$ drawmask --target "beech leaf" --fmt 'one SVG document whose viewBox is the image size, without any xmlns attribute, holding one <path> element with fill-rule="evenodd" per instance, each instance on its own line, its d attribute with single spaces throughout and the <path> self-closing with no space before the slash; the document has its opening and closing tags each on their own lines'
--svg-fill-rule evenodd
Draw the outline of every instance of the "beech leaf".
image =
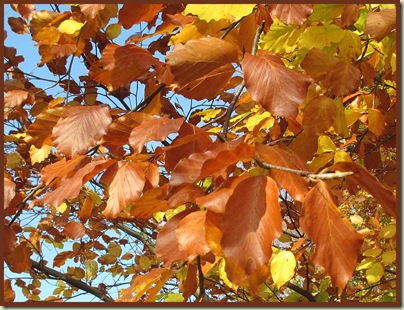
<svg viewBox="0 0 404 310">
<path fill-rule="evenodd" d="M 324 133 L 324 131 L 328 130 L 333 123 L 336 117 L 337 107 L 335 101 L 328 97 L 324 96 L 317 96 L 310 100 L 304 108 L 304 116 L 302 125 L 307 135 L 312 136 L 318 136 Z"/>
<path fill-rule="evenodd" d="M 188 4 L 184 10 L 184 14 L 190 14 L 197 15 L 199 19 L 204 20 L 208 22 L 212 20 L 218 20 L 225 19 L 231 22 L 237 21 L 243 17 L 249 15 L 252 11 L 256 5 L 254 4 Z"/>
<path fill-rule="evenodd" d="M 14 197 L 16 192 L 15 191 L 16 184 L 11 180 L 5 177 L 4 178 L 4 203 L 3 205 L 4 209 L 8 208 L 10 203 Z"/>
<path fill-rule="evenodd" d="M 367 16 L 366 22 L 364 30 L 365 34 L 369 34 L 376 39 L 374 40 L 381 41 L 385 37 L 393 30 L 396 28 L 396 9 L 385 9 L 378 12 L 370 12 Z"/>
<path fill-rule="evenodd" d="M 84 236 L 86 231 L 86 229 L 84 225 L 80 222 L 70 222 L 64 227 L 63 232 L 63 234 L 69 236 L 72 240 L 78 239 Z"/>
<path fill-rule="evenodd" d="M 53 129 L 52 134 L 56 147 L 68 157 L 72 157 L 78 154 L 84 154 L 84 153 L 107 133 L 108 128 L 112 121 L 108 106 L 104 105 L 99 106 L 74 106 L 67 108 L 67 109 L 62 117 L 57 123 Z"/>
<path fill-rule="evenodd" d="M 363 237 L 357 233 L 349 221 L 336 205 L 333 200 L 333 194 L 325 182 L 319 181 L 310 191 L 306 196 L 303 203 L 302 212 L 300 219 L 300 228 L 316 243 L 316 249 L 312 256 L 312 261 L 317 265 L 324 267 L 326 271 L 330 274 L 333 284 L 338 287 L 340 295 L 352 275 L 357 263 L 363 241 Z M 320 222 L 324 224 L 319 225 Z"/>
<path fill-rule="evenodd" d="M 278 56 L 268 53 L 263 53 L 253 56 L 246 52 L 242 65 L 243 72 L 247 89 L 253 99 L 262 105 L 266 109 L 273 114 L 288 117 L 295 118 L 298 113 L 298 106 L 302 103 L 306 96 L 308 88 L 312 80 L 301 73 L 286 67 Z"/>
<path fill-rule="evenodd" d="M 272 14 L 282 21 L 287 24 L 292 24 L 301 25 L 309 16 L 313 10 L 313 4 L 268 4 L 271 9 L 271 14 Z"/>
<path fill-rule="evenodd" d="M 270 265 L 271 272 L 272 278 L 276 286 L 279 288 L 282 286 L 292 278 L 295 272 L 296 265 L 296 261 L 295 257 L 293 253 L 289 251 L 281 251 L 275 255 L 272 259 Z"/>
</svg>

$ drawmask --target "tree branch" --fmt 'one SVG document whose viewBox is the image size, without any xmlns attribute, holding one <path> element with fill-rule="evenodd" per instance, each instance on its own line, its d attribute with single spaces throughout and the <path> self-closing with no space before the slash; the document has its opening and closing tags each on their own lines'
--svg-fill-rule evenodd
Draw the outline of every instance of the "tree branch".
<svg viewBox="0 0 404 310">
<path fill-rule="evenodd" d="M 116 226 L 116 227 L 120 229 L 129 235 L 137 239 L 143 243 L 149 250 L 152 254 L 155 254 L 156 253 L 155 246 L 147 236 L 146 234 L 132 230 L 132 229 L 121 223 L 117 223 Z"/>
<path fill-rule="evenodd" d="M 315 297 L 309 292 L 301 288 L 300 287 L 289 282 L 286 286 L 296 292 L 305 297 L 311 302 L 316 302 Z"/>
<path fill-rule="evenodd" d="M 260 166 L 267 169 L 274 169 L 292 173 L 307 177 L 311 179 L 324 180 L 334 179 L 339 178 L 343 178 L 353 174 L 353 172 L 349 171 L 345 172 L 323 173 L 315 174 L 311 172 L 302 170 L 298 170 L 280 166 L 275 165 L 267 163 L 263 161 L 262 161 L 256 154 L 255 159 L 259 166 Z"/>
<path fill-rule="evenodd" d="M 145 99 L 138 105 L 133 109 L 132 110 L 132 111 L 136 111 L 138 112 L 142 110 L 152 101 L 154 97 L 162 91 L 166 86 L 166 84 L 162 83 L 161 83 L 159 87 L 150 95 Z"/>
<path fill-rule="evenodd" d="M 43 263 L 39 263 L 31 259 L 32 267 L 33 268 L 43 273 L 48 276 L 52 276 L 65 282 L 77 288 L 87 292 L 97 297 L 103 301 L 109 302 L 113 302 L 115 300 L 110 297 L 97 288 L 89 285 L 82 281 L 73 278 L 63 273 L 57 271 L 44 265 Z"/>
<path fill-rule="evenodd" d="M 200 256 L 198 255 L 196 259 L 197 263 L 198 275 L 199 296 L 198 299 L 202 301 L 204 297 L 205 293 L 204 278 L 204 277 L 201 264 Z"/>
</svg>

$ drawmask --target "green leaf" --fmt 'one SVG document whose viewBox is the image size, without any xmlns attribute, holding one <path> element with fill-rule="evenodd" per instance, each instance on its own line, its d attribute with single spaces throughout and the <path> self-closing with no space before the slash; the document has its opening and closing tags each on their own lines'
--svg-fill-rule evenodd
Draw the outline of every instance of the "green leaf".
<svg viewBox="0 0 404 310">
<path fill-rule="evenodd" d="M 119 36 L 121 32 L 121 25 L 117 23 L 113 23 L 115 24 L 109 24 L 105 31 L 108 39 L 111 40 L 112 40 Z"/>
<path fill-rule="evenodd" d="M 352 61 L 356 60 L 361 54 L 362 50 L 362 45 L 360 37 L 355 33 L 351 31 L 347 30 L 343 30 L 345 34 L 343 38 L 339 43 L 339 56 L 347 60 Z"/>
<path fill-rule="evenodd" d="M 86 270 L 85 279 L 88 280 L 94 280 L 97 276 L 98 269 L 98 265 L 96 261 L 92 260 L 86 260 L 84 264 Z"/>
<path fill-rule="evenodd" d="M 315 300 L 318 302 L 327 302 L 329 298 L 329 294 L 326 292 L 321 292 L 315 296 Z"/>
<path fill-rule="evenodd" d="M 384 272 L 384 268 L 382 264 L 377 262 L 378 263 L 374 263 L 371 267 L 367 269 L 366 274 L 366 278 L 369 284 L 373 284 L 379 282 Z"/>
<path fill-rule="evenodd" d="M 376 258 L 377 257 L 382 253 L 382 249 L 378 248 L 373 248 L 375 249 L 370 249 L 364 252 L 363 255 L 363 256 L 368 257 L 372 257 Z"/>
<path fill-rule="evenodd" d="M 357 271 L 370 268 L 376 260 L 375 258 L 366 258 L 362 260 L 360 264 L 359 263 L 357 267 L 356 268 Z"/>
<path fill-rule="evenodd" d="M 325 47 L 331 47 L 333 43 L 338 43 L 344 38 L 345 34 L 344 30 L 335 25 L 326 25 L 322 26 L 312 26 L 306 29 L 300 37 L 298 42 L 298 46 L 302 48 L 306 48 L 309 50 L 313 48 L 317 48 L 322 49 Z"/>
<path fill-rule="evenodd" d="M 390 250 L 392 251 L 386 251 L 386 252 L 382 254 L 382 260 L 381 262 L 386 265 L 390 264 L 396 261 L 396 251 L 394 250 Z"/>
<path fill-rule="evenodd" d="M 328 136 L 323 135 L 318 138 L 318 148 L 316 154 L 320 154 L 328 152 L 334 152 L 336 149 L 336 147 L 334 143 L 330 137 Z"/>
<path fill-rule="evenodd" d="M 151 261 L 149 257 L 145 256 L 141 256 L 139 259 L 139 266 L 145 271 L 150 269 L 151 265 Z"/>
<path fill-rule="evenodd" d="M 364 30 L 365 25 L 368 13 L 369 13 L 369 10 L 367 9 L 360 9 L 360 16 L 354 25 L 356 29 L 360 32 L 363 32 Z"/>
<path fill-rule="evenodd" d="M 275 284 L 278 288 L 282 286 L 292 278 L 295 272 L 296 262 L 295 258 L 292 252 L 288 251 L 281 251 L 273 257 L 270 264 L 271 273 L 273 280 Z"/>
<path fill-rule="evenodd" d="M 396 235 L 396 226 L 397 225 L 393 224 L 391 225 L 390 225 L 383 227 L 380 231 L 378 235 L 379 238 L 387 239 L 392 238 Z"/>
<path fill-rule="evenodd" d="M 293 52 L 297 48 L 296 43 L 302 32 L 297 25 L 289 24 L 291 25 L 286 25 L 279 20 L 275 20 L 267 34 L 263 35 L 260 41 L 260 45 L 262 49 L 271 51 L 277 53 L 288 53 Z"/>
<path fill-rule="evenodd" d="M 182 294 L 176 293 L 171 293 L 167 295 L 168 296 L 164 298 L 164 302 L 183 302 L 184 300 L 184 296 L 183 298 Z"/>
<path fill-rule="evenodd" d="M 323 22 L 330 21 L 339 16 L 342 12 L 345 6 L 345 4 L 314 4 L 313 11 L 308 20 L 313 21 L 318 21 Z"/>
</svg>

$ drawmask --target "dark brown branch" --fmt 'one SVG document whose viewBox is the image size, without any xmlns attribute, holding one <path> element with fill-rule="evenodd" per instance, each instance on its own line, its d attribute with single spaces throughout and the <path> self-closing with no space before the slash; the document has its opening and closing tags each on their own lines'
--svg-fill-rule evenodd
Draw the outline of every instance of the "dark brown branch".
<svg viewBox="0 0 404 310">
<path fill-rule="evenodd" d="M 200 256 L 198 255 L 196 259 L 197 263 L 198 275 L 199 296 L 198 297 L 199 300 L 203 300 L 205 294 L 204 277 L 201 264 Z"/>
<path fill-rule="evenodd" d="M 48 267 L 41 263 L 39 263 L 31 259 L 32 267 L 33 268 L 43 273 L 47 276 L 50 276 L 63 281 L 77 288 L 87 292 L 97 297 L 103 301 L 109 302 L 113 302 L 115 300 L 110 297 L 97 288 L 89 285 L 79 280 L 75 279 L 70 276 L 60 272 Z"/>
<path fill-rule="evenodd" d="M 315 297 L 309 292 L 301 288 L 300 287 L 289 282 L 286 286 L 296 292 L 305 297 L 311 302 L 316 302 Z"/>
<path fill-rule="evenodd" d="M 162 83 L 161 83 L 157 89 L 150 95 L 145 99 L 138 105 L 133 109 L 132 110 L 132 111 L 136 111 L 138 112 L 142 110 L 153 100 L 155 96 L 161 92 L 166 86 L 166 84 Z"/>
<path fill-rule="evenodd" d="M 116 226 L 116 227 L 120 229 L 129 235 L 137 239 L 143 243 L 149 250 L 152 254 L 155 254 L 156 250 L 155 251 L 155 246 L 147 236 L 146 234 L 132 230 L 132 229 L 121 223 L 117 223 Z"/>
</svg>

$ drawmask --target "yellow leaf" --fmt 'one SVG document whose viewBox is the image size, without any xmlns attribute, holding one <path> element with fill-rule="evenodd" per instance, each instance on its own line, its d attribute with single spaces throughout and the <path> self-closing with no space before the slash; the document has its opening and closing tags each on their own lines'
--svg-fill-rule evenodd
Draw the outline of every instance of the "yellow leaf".
<svg viewBox="0 0 404 310">
<path fill-rule="evenodd" d="M 200 111 L 194 114 L 194 115 L 198 115 L 202 116 L 203 121 L 207 122 L 216 117 L 221 111 L 221 109 L 205 109 L 207 110 Z"/>
<path fill-rule="evenodd" d="M 394 250 L 390 250 L 392 251 L 388 251 L 382 254 L 382 260 L 381 262 L 386 265 L 390 264 L 396 261 L 396 251 Z"/>
<path fill-rule="evenodd" d="M 292 252 L 288 251 L 280 251 L 271 261 L 270 265 L 271 273 L 273 280 L 275 284 L 278 288 L 282 286 L 292 278 L 295 272 L 296 262 L 295 258 Z"/>
<path fill-rule="evenodd" d="M 364 252 L 363 255 L 363 256 L 368 257 L 372 257 L 376 258 L 377 257 L 382 253 L 382 249 L 378 248 L 374 248 L 376 249 L 371 249 Z"/>
<path fill-rule="evenodd" d="M 145 271 L 150 269 L 151 265 L 151 259 L 150 261 L 149 257 L 145 256 L 141 256 L 139 259 L 139 265 L 142 269 L 143 270 Z"/>
<path fill-rule="evenodd" d="M 323 135 L 318 138 L 318 148 L 316 154 L 320 154 L 328 152 L 332 152 L 336 150 L 336 147 L 334 143 L 330 137 Z"/>
<path fill-rule="evenodd" d="M 267 111 L 264 112 L 260 114 L 256 114 L 248 118 L 247 123 L 246 121 L 245 127 L 250 131 L 254 130 L 255 126 L 261 123 L 261 125 L 260 129 L 267 129 L 272 127 L 274 123 L 274 119 L 271 114 Z M 266 119 L 268 120 L 262 124 L 261 122 Z"/>
<path fill-rule="evenodd" d="M 255 6 L 255 4 L 188 4 L 184 11 L 184 14 L 190 14 L 197 15 L 200 19 L 208 21 L 212 20 L 216 20 L 225 19 L 231 22 L 234 22 L 251 13 Z"/>
<path fill-rule="evenodd" d="M 350 215 L 350 220 L 353 224 L 358 225 L 360 225 L 358 226 L 362 225 L 363 221 L 363 218 L 361 216 L 357 215 L 352 215 L 351 217 Z"/>
<path fill-rule="evenodd" d="M 227 274 L 225 271 L 225 261 L 223 258 L 218 265 L 219 276 L 225 285 L 234 291 L 237 291 L 238 287 L 239 286 L 233 283 L 228 279 Z"/>
<path fill-rule="evenodd" d="M 311 161 L 309 165 L 311 169 L 315 172 L 317 172 L 321 169 L 328 163 L 333 159 L 334 155 L 331 153 L 323 153 L 318 156 L 317 156 Z"/>
<path fill-rule="evenodd" d="M 383 276 L 384 270 L 384 269 L 382 264 L 377 262 L 378 263 L 374 263 L 371 267 L 367 269 L 366 274 L 366 278 L 369 284 L 373 284 L 378 282 L 381 278 Z"/>
<path fill-rule="evenodd" d="M 66 203 L 64 201 L 61 205 L 56 208 L 56 209 L 58 212 L 63 213 L 66 211 L 68 207 Z"/>
<path fill-rule="evenodd" d="M 177 214 L 185 210 L 186 208 L 185 204 L 184 204 L 180 206 L 175 209 L 170 209 L 165 212 L 165 216 L 167 220 L 167 221 Z"/>
<path fill-rule="evenodd" d="M 269 31 L 264 35 L 260 41 L 260 45 L 262 49 L 271 51 L 277 53 L 288 53 L 292 52 L 297 48 L 296 44 L 301 32 L 297 25 L 289 24 L 291 25 L 286 25 L 279 20 L 275 20 L 271 26 Z"/>
<path fill-rule="evenodd" d="M 97 276 L 98 269 L 98 265 L 96 261 L 92 260 L 86 260 L 84 264 L 86 269 L 85 279 L 88 280 L 92 280 L 96 278 Z"/>
<path fill-rule="evenodd" d="M 25 138 L 26 137 L 26 133 L 20 133 L 13 135 L 17 138 Z"/>
<path fill-rule="evenodd" d="M 345 6 L 344 4 L 315 4 L 313 8 L 313 11 L 309 18 L 309 20 L 314 21 L 318 21 L 323 22 L 331 20 L 339 16 L 342 12 Z"/>
<path fill-rule="evenodd" d="M 378 237 L 381 238 L 387 239 L 392 238 L 396 235 L 396 225 L 390 225 L 383 227 L 380 231 Z"/>
<path fill-rule="evenodd" d="M 109 24 L 105 31 L 108 39 L 112 40 L 119 36 L 121 32 L 121 25 L 117 23 L 113 23 L 115 24 Z"/>
<path fill-rule="evenodd" d="M 335 25 L 325 25 L 321 26 L 312 26 L 306 29 L 300 37 L 298 43 L 298 47 L 310 49 L 315 48 L 323 49 L 325 47 L 331 47 L 333 43 L 337 43 L 341 41 L 345 35 L 344 30 Z"/>
<path fill-rule="evenodd" d="M 334 163 L 343 162 L 350 162 L 352 161 L 350 156 L 347 152 L 339 150 L 339 151 L 336 152 L 334 156 Z"/>
<path fill-rule="evenodd" d="M 36 163 L 40 163 L 44 161 L 49 156 L 51 152 L 52 146 L 44 144 L 40 149 L 38 149 L 33 145 L 32 144 L 29 151 L 31 162 L 32 166 L 33 165 Z"/>
<path fill-rule="evenodd" d="M 153 218 L 158 222 L 162 221 L 165 215 L 165 212 L 159 211 L 157 212 L 153 215 Z"/>
<path fill-rule="evenodd" d="M 119 244 L 115 242 L 112 242 L 108 244 L 108 253 L 116 257 L 118 257 L 122 254 L 122 250 L 120 245 Z"/>
<path fill-rule="evenodd" d="M 385 126 L 385 118 L 383 114 L 380 110 L 376 109 L 370 108 L 368 112 L 368 129 L 374 134 L 378 137 L 383 133 Z"/>
<path fill-rule="evenodd" d="M 80 22 L 75 21 L 70 19 L 71 20 L 66 20 L 62 22 L 59 26 L 58 30 L 63 33 L 72 34 L 70 35 L 74 34 L 82 28 L 84 24 Z"/>
<path fill-rule="evenodd" d="M 357 271 L 370 268 L 376 260 L 375 258 L 366 258 L 362 260 L 360 264 L 359 263 L 357 267 L 356 268 Z"/>
<path fill-rule="evenodd" d="M 343 38 L 339 44 L 339 56 L 350 61 L 352 61 L 356 60 L 359 55 L 361 55 L 362 48 L 362 44 L 359 35 L 349 30 L 344 30 L 345 34 Z"/>
</svg>

